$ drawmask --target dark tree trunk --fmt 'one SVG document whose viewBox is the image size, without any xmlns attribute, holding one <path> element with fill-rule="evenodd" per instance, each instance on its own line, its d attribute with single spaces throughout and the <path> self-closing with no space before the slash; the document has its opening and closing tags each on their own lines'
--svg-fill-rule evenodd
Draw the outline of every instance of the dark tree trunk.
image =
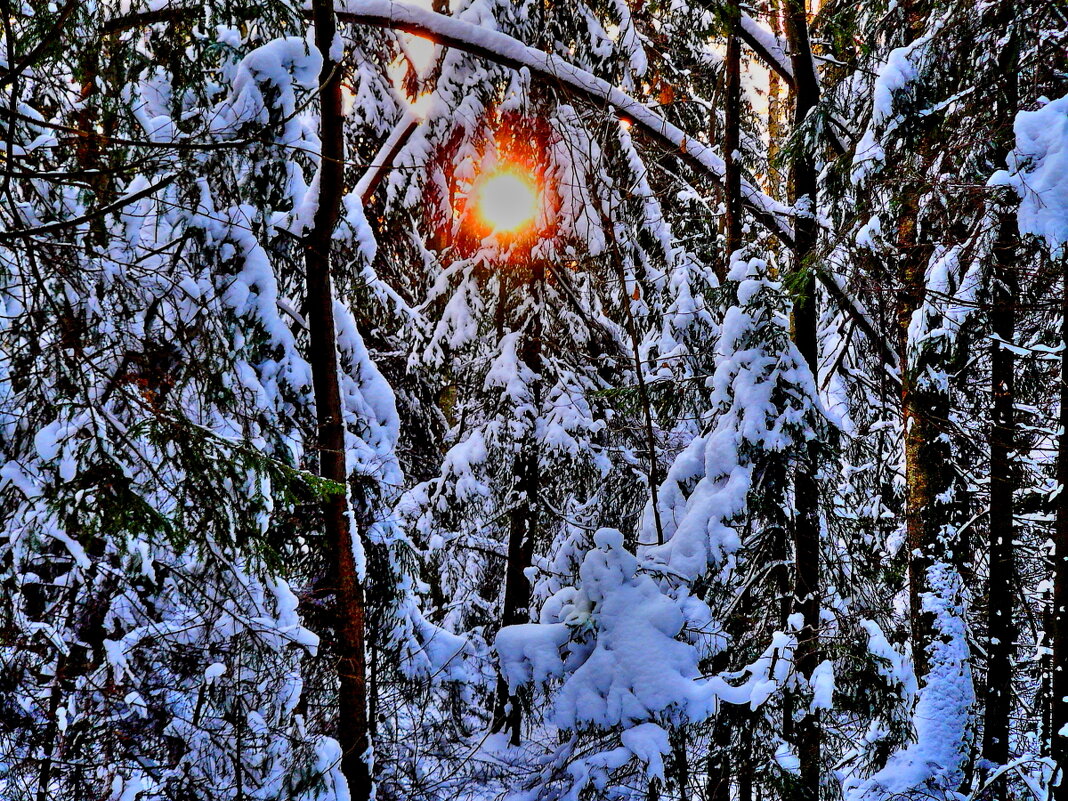
<svg viewBox="0 0 1068 801">
<path fill-rule="evenodd" d="M 922 609 L 922 598 L 928 587 L 927 574 L 932 563 L 944 557 L 943 536 L 951 512 L 940 498 L 952 486 L 951 447 L 941 435 L 949 415 L 949 401 L 946 393 L 931 384 L 928 374 L 934 356 L 927 350 L 909 355 L 909 330 L 915 313 L 924 304 L 926 289 L 926 269 L 932 250 L 930 242 L 920 236 L 919 218 L 922 186 L 919 180 L 913 180 L 902 192 L 897 229 L 897 341 L 901 364 L 901 399 L 905 454 L 905 517 L 913 659 L 917 676 L 922 682 L 929 670 L 928 649 L 933 639 L 933 619 Z M 904 41 L 911 42 L 923 34 L 925 1 L 915 0 L 901 5 L 905 20 Z M 929 132 L 920 136 L 916 150 L 918 162 L 912 172 L 924 174 L 930 159 Z"/>
<path fill-rule="evenodd" d="M 989 578 L 987 619 L 988 637 L 987 680 L 982 751 L 984 759 L 996 765 L 1005 765 L 1009 759 L 1009 725 L 1013 658 L 1017 634 L 1013 611 L 1015 578 L 1013 494 L 1016 476 L 1013 454 L 1015 443 L 1014 413 L 1015 359 L 1012 352 L 995 340 L 992 344 L 991 378 L 993 398 L 993 411 L 989 437 L 990 459 Z M 1011 343 L 1015 334 L 1017 283 L 1014 263 L 1015 217 L 1002 221 L 994 254 L 992 328 L 997 338 Z M 1003 777 L 994 790 L 995 797 L 1002 797 L 1005 789 Z"/>
<path fill-rule="evenodd" d="M 786 631 L 794 606 L 794 598 L 791 571 L 791 533 L 788 519 L 782 509 L 776 505 L 772 511 L 772 517 L 768 525 L 770 540 L 772 569 L 769 573 L 775 595 L 776 623 L 780 631 Z M 764 478 L 768 497 L 781 498 L 787 496 L 789 479 L 785 465 L 779 460 L 769 466 Z M 795 731 L 794 718 L 794 694 L 788 691 L 782 694 L 781 734 L 785 742 L 793 744 Z M 754 715 L 750 718 L 755 722 L 759 717 Z"/>
<path fill-rule="evenodd" d="M 737 801 L 754 801 L 753 771 L 754 767 L 753 751 L 754 741 L 754 721 L 752 715 L 747 715 L 741 726 L 739 745 L 740 752 L 736 760 L 737 766 Z"/>
<path fill-rule="evenodd" d="M 515 463 L 516 481 L 516 495 L 509 514 L 509 535 L 501 627 L 529 622 L 530 583 L 526 571 L 531 566 L 538 525 L 540 480 L 540 464 L 533 418 Z M 534 416 L 540 406 L 542 361 L 542 302 L 544 278 L 544 263 L 535 259 L 531 266 L 530 288 L 533 310 L 519 355 L 524 365 L 534 374 L 533 394 Z M 506 680 L 499 675 L 495 697 L 492 731 L 509 731 L 511 744 L 519 745 L 521 729 L 521 714 L 520 699 L 510 694 Z"/>
<path fill-rule="evenodd" d="M 798 637 L 795 665 L 800 674 L 810 678 L 820 661 L 819 635 L 820 593 L 820 546 L 818 506 L 817 460 L 811 443 L 795 471 L 793 532 L 795 565 L 794 586 L 796 609 L 803 615 L 803 625 Z M 794 303 L 793 321 L 794 341 L 815 377 L 818 373 L 817 312 L 814 266 L 817 231 L 814 209 L 817 187 L 814 155 L 799 146 L 790 166 L 789 189 L 791 203 L 802 210 L 795 218 L 793 262 L 797 291 Z M 787 0 L 784 21 L 795 80 L 793 127 L 796 135 L 819 99 L 819 88 L 812 64 L 805 0 Z M 796 798 L 814 801 L 819 798 L 821 759 L 821 729 L 818 711 L 810 710 L 798 720 L 796 743 L 801 777 L 796 787 Z"/>
<path fill-rule="evenodd" d="M 1014 620 L 1014 590 L 1016 579 L 1014 544 L 1015 536 L 1013 491 L 1018 479 L 1014 458 L 1016 439 L 1014 413 L 1015 391 L 1015 357 L 1011 350 L 995 340 L 991 347 L 992 422 L 989 435 L 990 463 L 989 570 L 987 621 L 988 635 L 987 678 L 982 753 L 985 760 L 994 765 L 1006 765 L 1010 757 L 1009 744 L 1013 670 L 1017 629 Z M 1011 344 L 1015 336 L 1018 283 L 1015 260 L 1017 223 L 1015 215 L 1007 213 L 1000 218 L 991 276 L 991 328 L 998 339 Z M 1002 86 L 998 104 L 998 120 L 1002 128 L 1002 144 L 995 156 L 995 163 L 1002 164 L 1012 143 L 1012 124 L 1018 104 L 1018 61 L 1014 35 L 1001 51 Z M 1004 0 L 999 4 L 998 27 L 1003 30 L 1012 25 L 1012 4 Z M 992 789 L 994 798 L 1005 798 L 1008 787 L 1005 777 L 1000 777 Z"/>
<path fill-rule="evenodd" d="M 726 5 L 728 23 L 724 69 L 724 87 L 725 101 L 724 110 L 723 153 L 725 168 L 724 186 L 725 200 L 725 251 L 718 274 L 721 280 L 725 279 L 731 255 L 742 247 L 742 224 L 740 134 L 742 96 L 740 75 L 741 59 L 741 43 L 737 36 L 740 8 L 736 1 Z M 711 751 L 707 759 L 706 798 L 710 801 L 730 801 L 732 769 L 738 769 L 732 764 L 731 741 L 731 721 L 725 713 L 726 709 L 722 707 L 713 724 Z"/>
<path fill-rule="evenodd" d="M 725 715 L 724 705 L 722 705 L 713 725 L 711 749 L 707 759 L 707 772 L 705 786 L 705 798 L 709 801 L 731 801 L 731 780 L 730 727 Z"/>
<path fill-rule="evenodd" d="M 320 475 L 345 488 L 329 495 L 322 503 L 324 534 L 329 548 L 337 608 L 336 640 L 334 647 L 339 688 L 337 737 L 342 750 L 341 768 L 354 801 L 364 801 L 372 796 L 372 782 L 368 761 L 370 747 L 366 667 L 364 586 L 357 572 L 353 536 L 355 526 L 349 505 L 341 395 L 339 385 L 330 250 L 332 237 L 337 224 L 344 185 L 344 147 L 340 67 L 329 56 L 337 28 L 332 5 L 327 0 L 313 0 L 315 44 L 323 58 L 320 99 L 320 137 L 322 143 L 318 203 L 311 230 L 305 242 L 308 320 L 318 436 Z"/>
<path fill-rule="evenodd" d="M 742 217 L 740 145 L 741 89 L 740 71 L 741 57 L 741 44 L 737 35 L 737 29 L 740 9 L 736 1 L 728 5 L 729 21 L 725 61 L 725 116 L 723 140 L 723 155 L 725 166 L 724 182 L 726 217 L 725 221 L 726 239 L 726 260 L 742 246 Z"/>
<path fill-rule="evenodd" d="M 115 200 L 114 173 L 111 167 L 116 158 L 115 146 L 109 147 L 106 139 L 116 131 L 117 119 L 113 106 L 117 99 L 114 95 L 115 85 L 108 87 L 111 91 L 106 94 L 100 87 L 116 70 L 116 65 L 111 63 L 112 58 L 119 59 L 113 48 L 111 37 L 105 34 L 98 37 L 94 45 L 85 47 L 79 60 L 81 88 L 79 94 L 80 106 L 75 115 L 74 127 L 78 130 L 75 151 L 79 168 L 87 173 L 87 186 L 91 189 L 92 197 L 87 204 L 90 208 L 101 208 Z M 99 216 L 91 222 L 87 244 L 102 248 L 107 239 L 105 220 Z"/>
<path fill-rule="evenodd" d="M 1061 369 L 1057 479 L 1061 489 L 1056 500 L 1056 515 L 1053 576 L 1052 629 L 1051 633 L 1053 657 L 1051 720 L 1050 733 L 1051 740 L 1050 753 L 1059 769 L 1059 783 L 1053 790 L 1053 801 L 1068 801 L 1068 694 L 1068 347 L 1062 350 Z M 1063 272 L 1061 336 L 1063 343 L 1068 343 L 1068 259 L 1065 259 Z"/>
</svg>

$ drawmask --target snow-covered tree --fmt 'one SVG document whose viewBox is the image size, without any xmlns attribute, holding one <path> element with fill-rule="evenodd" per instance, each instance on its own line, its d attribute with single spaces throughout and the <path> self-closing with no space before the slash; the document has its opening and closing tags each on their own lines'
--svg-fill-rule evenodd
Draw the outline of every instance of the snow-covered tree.
<svg viewBox="0 0 1068 801">
<path fill-rule="evenodd" d="M 381 0 L 83 4 L 74 1 L 4 7 L 0 58 L 0 797 L 16 799 L 703 799 L 1066 799 L 1068 605 L 1068 411 L 1065 284 L 1066 12 L 1048 0 L 687 1 Z"/>
</svg>

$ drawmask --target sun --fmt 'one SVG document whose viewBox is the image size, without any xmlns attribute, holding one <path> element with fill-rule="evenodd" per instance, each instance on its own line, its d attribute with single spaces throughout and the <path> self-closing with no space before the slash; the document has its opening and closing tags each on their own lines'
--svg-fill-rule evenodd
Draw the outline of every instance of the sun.
<svg viewBox="0 0 1068 801">
<path fill-rule="evenodd" d="M 539 193 L 537 187 L 533 181 L 514 169 L 503 169 L 488 176 L 480 181 L 476 189 L 476 203 L 479 215 L 486 225 L 495 232 L 514 233 L 532 222 L 537 215 L 539 204 Z"/>
</svg>

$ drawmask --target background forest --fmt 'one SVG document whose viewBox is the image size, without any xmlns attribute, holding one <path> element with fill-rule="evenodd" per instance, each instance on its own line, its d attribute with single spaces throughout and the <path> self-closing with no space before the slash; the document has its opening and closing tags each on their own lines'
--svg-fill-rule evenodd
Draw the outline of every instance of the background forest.
<svg viewBox="0 0 1068 801">
<path fill-rule="evenodd" d="M 523 801 L 578 799 L 713 801 L 1068 800 L 1068 362 L 1068 8 L 1062 0 L 409 0 L 216 0 L 0 0 L 0 799 L 10 801 Z"/>
</svg>

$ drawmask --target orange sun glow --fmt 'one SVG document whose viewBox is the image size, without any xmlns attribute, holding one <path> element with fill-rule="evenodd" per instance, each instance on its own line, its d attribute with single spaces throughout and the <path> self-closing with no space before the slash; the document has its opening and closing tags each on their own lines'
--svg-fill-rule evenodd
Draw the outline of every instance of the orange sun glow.
<svg viewBox="0 0 1068 801">
<path fill-rule="evenodd" d="M 488 176 L 479 183 L 476 192 L 476 200 L 478 212 L 483 221 L 495 232 L 514 233 L 532 222 L 537 215 L 539 204 L 538 188 L 531 179 L 515 170 L 505 169 Z"/>
</svg>

